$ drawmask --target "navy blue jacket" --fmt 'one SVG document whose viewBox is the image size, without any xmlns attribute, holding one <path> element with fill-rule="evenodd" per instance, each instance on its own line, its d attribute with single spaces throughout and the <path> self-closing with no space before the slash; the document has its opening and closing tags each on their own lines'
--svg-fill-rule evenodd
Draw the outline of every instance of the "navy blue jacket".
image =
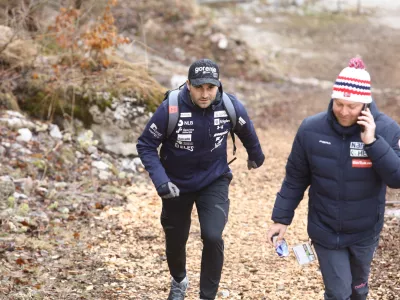
<svg viewBox="0 0 400 300">
<path fill-rule="evenodd" d="M 400 127 L 396 122 L 384 114 L 379 112 L 374 102 L 370 105 L 376 124 L 376 141 L 370 145 L 365 146 L 362 142 L 360 136 L 360 127 L 356 124 L 350 127 L 341 127 L 332 113 L 332 100 L 327 111 L 305 119 L 297 132 L 286 167 L 286 175 L 280 191 L 277 195 L 272 216 L 274 222 L 290 225 L 294 216 L 294 211 L 303 197 L 305 189 L 309 186 L 308 234 L 313 241 L 327 248 L 333 249 L 342 248 L 378 235 L 382 229 L 384 216 L 386 187 L 400 188 Z"/>
<path fill-rule="evenodd" d="M 207 108 L 203 109 L 195 105 L 191 100 L 189 91 L 185 85 L 178 97 L 180 113 L 178 124 L 169 138 L 165 139 L 168 122 L 168 104 L 165 100 L 158 108 L 148 123 L 138 141 L 137 148 L 140 157 L 156 188 L 165 183 L 170 181 L 177 185 L 182 193 L 198 191 L 211 183 L 225 173 L 230 172 L 227 162 L 227 142 L 232 125 L 222 103 L 221 97 L 217 97 L 215 101 Z M 234 96 L 228 94 L 236 110 L 238 121 L 234 132 L 240 139 L 247 151 L 249 160 L 255 161 L 258 167 L 263 164 L 264 156 L 257 135 L 244 107 Z M 157 149 L 160 144 L 162 144 L 159 155 Z M 218 96 L 222 91 L 222 86 L 219 92 Z"/>
</svg>

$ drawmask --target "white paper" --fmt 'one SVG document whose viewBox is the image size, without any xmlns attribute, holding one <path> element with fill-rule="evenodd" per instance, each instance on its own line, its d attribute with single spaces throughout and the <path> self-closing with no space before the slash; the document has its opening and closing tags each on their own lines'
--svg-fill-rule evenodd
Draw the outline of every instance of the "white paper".
<svg viewBox="0 0 400 300">
<path fill-rule="evenodd" d="M 304 244 L 300 244 L 293 247 L 293 252 L 294 252 L 299 264 L 302 265 L 307 264 L 315 260 L 316 258 L 313 250 L 310 244 L 308 243 L 302 243 Z"/>
</svg>

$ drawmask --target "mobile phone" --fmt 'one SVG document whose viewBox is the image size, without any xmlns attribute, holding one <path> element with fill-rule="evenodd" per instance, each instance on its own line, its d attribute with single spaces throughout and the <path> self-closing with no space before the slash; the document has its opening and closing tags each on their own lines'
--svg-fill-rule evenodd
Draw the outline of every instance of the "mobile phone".
<svg viewBox="0 0 400 300">
<path fill-rule="evenodd" d="M 370 103 L 365 103 L 367 104 L 364 104 L 362 111 L 366 111 L 368 107 L 369 108 L 370 107 Z M 365 128 L 363 125 L 360 125 L 361 129 L 361 132 L 364 132 Z M 362 113 L 360 113 L 360 116 L 362 116 Z"/>
</svg>

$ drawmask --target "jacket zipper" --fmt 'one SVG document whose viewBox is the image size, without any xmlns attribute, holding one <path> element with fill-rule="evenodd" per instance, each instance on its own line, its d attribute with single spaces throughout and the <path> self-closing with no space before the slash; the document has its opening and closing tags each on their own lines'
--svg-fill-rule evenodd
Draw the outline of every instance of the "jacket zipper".
<svg viewBox="0 0 400 300">
<path fill-rule="evenodd" d="M 337 248 L 339 248 L 340 242 L 340 233 L 342 229 L 342 228 L 341 207 L 344 200 L 345 193 L 344 192 L 344 172 L 343 170 L 345 166 L 345 161 L 346 156 L 345 155 L 346 137 L 344 134 L 342 137 L 342 147 L 339 160 L 340 160 L 340 167 L 339 176 L 340 174 L 339 183 L 339 198 L 338 205 L 339 209 L 338 210 L 338 214 L 339 230 L 337 234 Z"/>
</svg>

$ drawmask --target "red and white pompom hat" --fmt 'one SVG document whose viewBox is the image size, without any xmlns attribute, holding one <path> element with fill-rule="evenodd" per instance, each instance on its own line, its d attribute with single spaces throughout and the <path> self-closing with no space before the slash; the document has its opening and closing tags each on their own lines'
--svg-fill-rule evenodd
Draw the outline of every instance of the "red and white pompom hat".
<svg viewBox="0 0 400 300">
<path fill-rule="evenodd" d="M 334 85 L 332 94 L 331 99 L 342 99 L 355 102 L 366 103 L 372 103 L 371 90 L 370 74 L 365 70 L 365 66 L 361 58 L 352 58 L 349 63 L 349 66 L 343 69 L 338 76 Z"/>
</svg>

